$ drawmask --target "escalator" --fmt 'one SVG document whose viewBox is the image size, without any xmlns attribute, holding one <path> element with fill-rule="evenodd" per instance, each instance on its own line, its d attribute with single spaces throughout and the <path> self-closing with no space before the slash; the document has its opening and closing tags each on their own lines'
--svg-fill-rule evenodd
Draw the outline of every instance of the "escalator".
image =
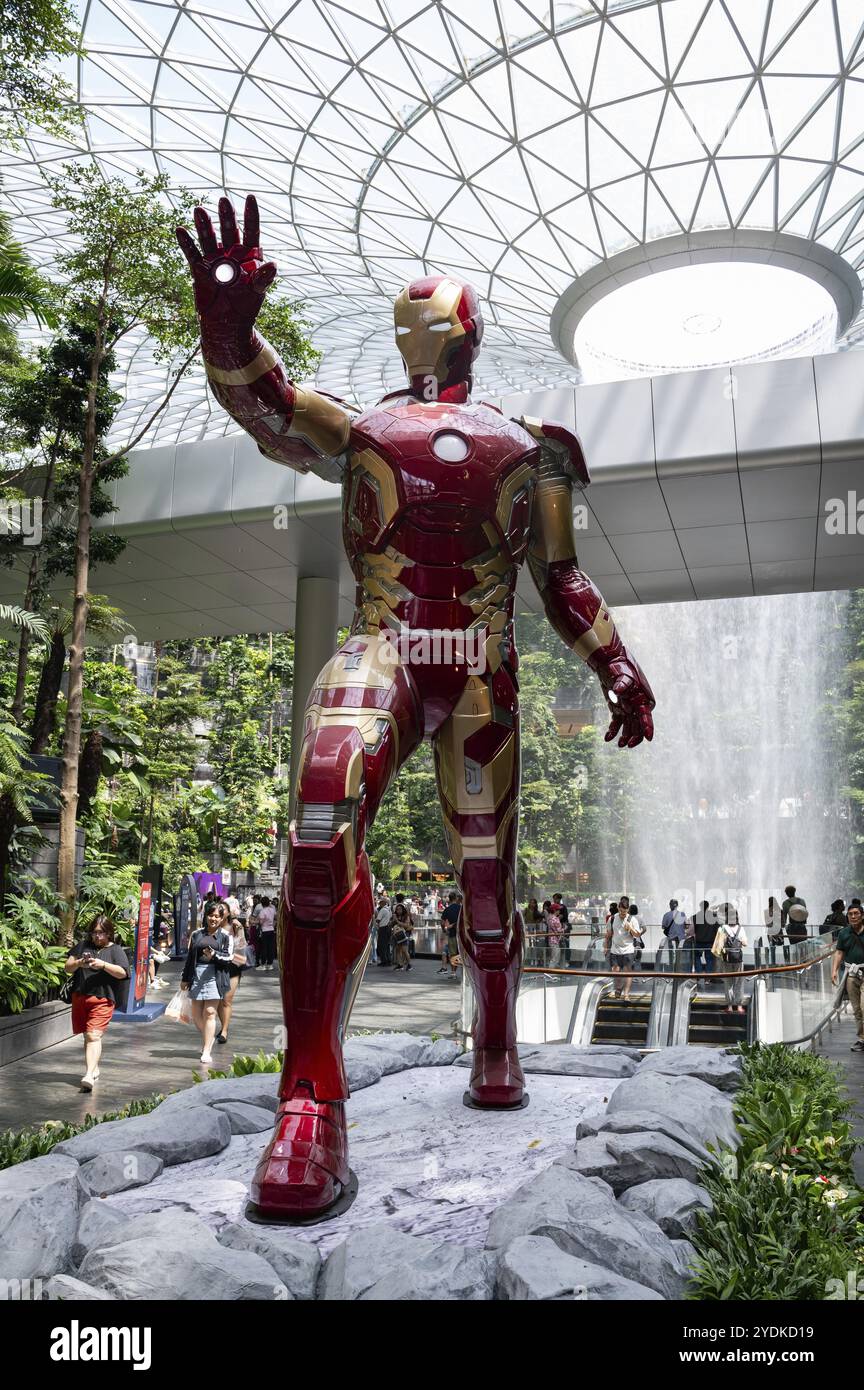
<svg viewBox="0 0 864 1390">
<path fill-rule="evenodd" d="M 591 1043 L 616 1044 L 642 1048 L 646 1047 L 652 999 L 651 994 L 632 994 L 629 1000 L 618 998 L 611 992 L 598 999 L 591 1039 Z"/>
<path fill-rule="evenodd" d="M 729 1047 L 747 1041 L 750 1001 L 746 996 L 743 1004 L 747 1011 L 743 1014 L 725 1012 L 725 997 L 719 994 L 715 996 L 694 996 L 690 1004 L 687 1041 L 692 1044 Z"/>
</svg>

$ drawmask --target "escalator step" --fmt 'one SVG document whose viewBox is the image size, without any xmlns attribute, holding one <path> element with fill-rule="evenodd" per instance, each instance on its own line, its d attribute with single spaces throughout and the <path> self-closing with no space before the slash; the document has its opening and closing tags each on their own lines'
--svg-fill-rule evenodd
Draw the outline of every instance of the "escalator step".
<svg viewBox="0 0 864 1390">
<path fill-rule="evenodd" d="M 688 1043 L 703 1045 L 715 1043 L 719 1044 L 732 1045 L 741 1041 L 746 1037 L 746 1029 L 724 1028 L 696 1027 L 691 1026 L 688 1036 Z"/>
<path fill-rule="evenodd" d="M 620 1023 L 596 1023 L 593 1032 L 593 1038 L 607 1040 L 624 1035 L 629 1038 L 638 1038 L 645 1039 L 647 1035 L 647 1027 L 628 1027 Z"/>
</svg>

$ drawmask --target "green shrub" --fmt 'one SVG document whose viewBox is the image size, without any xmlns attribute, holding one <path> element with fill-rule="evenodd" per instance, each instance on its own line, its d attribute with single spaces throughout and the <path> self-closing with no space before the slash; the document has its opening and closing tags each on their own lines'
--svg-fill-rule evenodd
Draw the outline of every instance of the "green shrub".
<svg viewBox="0 0 864 1390">
<path fill-rule="evenodd" d="M 0 1170 L 28 1160 L 46 1155 L 58 1144 L 105 1122 L 145 1115 L 157 1107 L 164 1098 L 163 1094 L 148 1097 L 132 1101 L 120 1110 L 98 1116 L 88 1115 L 81 1124 L 74 1124 L 63 1121 L 50 1121 L 37 1127 L 0 1131 Z"/>
<path fill-rule="evenodd" d="M 67 978 L 64 964 L 68 954 L 67 950 L 45 942 L 35 933 L 18 935 L 14 927 L 7 921 L 0 920 L 0 1013 L 20 1013 L 25 1007 L 44 998 Z"/>
<path fill-rule="evenodd" d="M 220 1071 L 209 1069 L 207 1076 L 203 1077 L 197 1072 L 193 1072 L 194 1082 L 199 1083 L 205 1080 L 225 1079 L 263 1073 L 281 1073 L 283 1062 L 283 1052 L 278 1052 L 274 1054 L 265 1054 L 262 1049 L 255 1057 L 245 1055 L 235 1056 L 228 1071 Z"/>
<path fill-rule="evenodd" d="M 850 1106 L 837 1067 L 811 1054 L 793 1051 L 780 1044 L 765 1046 L 742 1047 L 744 1080 L 735 1100 L 736 1123 L 742 1141 L 737 1151 L 722 1150 L 703 1172 L 701 1180 L 714 1205 L 712 1212 L 698 1215 L 693 1240 L 697 1255 L 689 1297 L 702 1300 L 824 1300 L 830 1279 L 845 1281 L 850 1269 L 864 1274 L 864 1194 L 856 1189 L 852 1163 L 856 1146 L 849 1121 Z"/>
</svg>

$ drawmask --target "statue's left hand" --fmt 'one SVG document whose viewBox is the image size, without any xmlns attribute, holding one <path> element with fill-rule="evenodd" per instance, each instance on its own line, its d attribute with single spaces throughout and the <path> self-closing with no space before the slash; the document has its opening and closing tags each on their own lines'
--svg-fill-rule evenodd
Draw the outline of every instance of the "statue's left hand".
<svg viewBox="0 0 864 1390">
<path fill-rule="evenodd" d="M 599 670 L 599 675 L 612 717 L 605 739 L 608 743 L 619 735 L 619 747 L 635 747 L 644 740 L 652 741 L 654 733 L 652 713 L 656 702 L 651 688 L 640 667 L 626 653 Z"/>
</svg>

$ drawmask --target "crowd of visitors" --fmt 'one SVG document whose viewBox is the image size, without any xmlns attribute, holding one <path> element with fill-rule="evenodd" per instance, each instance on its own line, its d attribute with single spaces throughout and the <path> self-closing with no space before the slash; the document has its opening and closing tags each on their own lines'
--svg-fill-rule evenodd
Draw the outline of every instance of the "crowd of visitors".
<svg viewBox="0 0 864 1390">
<path fill-rule="evenodd" d="M 214 1044 L 227 1044 L 239 982 L 248 968 L 274 971 L 277 948 L 277 902 L 266 895 L 248 893 L 242 902 L 233 892 L 223 899 L 211 888 L 202 904 L 202 927 L 193 933 L 183 967 L 180 989 L 168 1008 L 168 1014 L 194 1024 L 201 1038 L 201 1063 L 211 1065 Z M 629 1000 L 644 948 L 645 936 L 638 905 L 625 894 L 603 907 L 586 900 L 572 910 L 558 891 L 547 899 L 530 898 L 522 914 L 529 943 L 544 948 L 543 965 L 551 969 L 571 963 L 571 933 L 602 937 L 616 998 Z M 74 1034 L 83 1037 L 85 1070 L 79 1085 L 91 1092 L 99 1079 L 103 1037 L 116 1008 L 125 1009 L 131 974 L 126 953 L 115 940 L 116 924 L 100 913 L 66 959 Z M 734 903 L 711 904 L 704 899 L 690 917 L 672 897 L 659 925 L 682 970 L 702 976 L 721 975 L 728 1012 L 744 1013 L 744 951 L 751 945 Z M 392 895 L 379 886 L 370 938 L 370 964 L 408 975 L 413 968 L 416 932 L 420 925 L 439 925 L 443 935 L 439 976 L 458 983 L 461 962 L 458 935 L 462 907 L 460 893 L 450 890 L 445 900 L 431 889 L 422 897 L 399 892 Z M 833 941 L 832 977 L 835 984 L 845 966 L 847 992 L 856 1023 L 855 1051 L 864 1052 L 864 911 L 860 898 L 835 899 L 818 932 Z M 787 885 L 782 901 L 770 896 L 762 915 L 770 962 L 791 960 L 791 948 L 809 937 L 808 905 L 794 885 Z M 165 987 L 158 974 L 171 956 L 171 928 L 157 912 L 151 940 L 148 983 L 155 990 Z"/>
</svg>

